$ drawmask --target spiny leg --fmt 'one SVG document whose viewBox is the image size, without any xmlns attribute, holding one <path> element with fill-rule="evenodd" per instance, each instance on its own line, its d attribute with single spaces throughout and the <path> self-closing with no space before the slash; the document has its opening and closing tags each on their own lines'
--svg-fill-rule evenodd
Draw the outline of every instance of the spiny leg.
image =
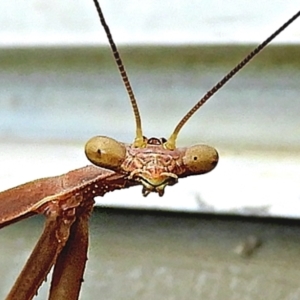
<svg viewBox="0 0 300 300">
<path fill-rule="evenodd" d="M 63 233 L 67 229 L 63 219 L 52 216 L 48 216 L 46 220 L 45 228 L 39 240 L 12 288 L 6 299 L 7 300 L 28 300 L 33 298 L 37 293 L 38 289 L 44 280 L 55 262 L 57 256 L 63 247 L 68 237 L 67 235 L 62 239 L 58 239 L 57 233 L 62 229 Z M 70 222 L 69 226 L 71 226 Z"/>
<path fill-rule="evenodd" d="M 54 300 L 58 299 L 63 300 L 69 300 L 78 299 L 83 279 L 83 275 L 87 259 L 89 233 L 88 226 L 88 220 L 93 208 L 94 200 L 90 200 L 84 203 L 84 207 L 80 207 L 76 209 L 76 220 L 72 226 L 71 229 L 69 238 L 65 246 L 59 255 L 54 267 L 49 298 L 50 300 Z"/>
<path fill-rule="evenodd" d="M 65 198 L 61 196 L 41 206 L 34 211 L 38 213 L 46 215 L 46 221 L 44 230 L 34 249 L 22 270 L 6 299 L 7 300 L 28 300 L 33 298 L 37 293 L 39 287 L 45 279 L 51 268 L 55 263 L 60 252 L 61 252 L 70 236 L 70 229 L 76 218 L 76 209 L 82 202 L 82 196 L 78 194 L 72 195 L 65 194 Z"/>
</svg>

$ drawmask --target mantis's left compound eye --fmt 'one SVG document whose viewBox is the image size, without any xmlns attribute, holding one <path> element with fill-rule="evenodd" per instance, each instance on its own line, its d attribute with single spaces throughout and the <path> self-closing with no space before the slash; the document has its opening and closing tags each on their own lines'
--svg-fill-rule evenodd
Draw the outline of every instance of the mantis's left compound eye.
<svg viewBox="0 0 300 300">
<path fill-rule="evenodd" d="M 126 156 L 126 149 L 124 144 L 120 143 L 114 139 L 102 136 L 97 136 L 92 138 L 86 143 L 85 148 L 85 153 L 88 159 L 95 165 L 113 170 L 119 170 L 121 165 L 124 161 Z"/>
<path fill-rule="evenodd" d="M 209 146 L 205 145 L 196 145 L 187 149 L 185 154 L 183 158 L 183 163 L 192 174 L 203 174 L 208 172 L 215 168 L 218 162 L 218 152 L 213 148 Z"/>
</svg>

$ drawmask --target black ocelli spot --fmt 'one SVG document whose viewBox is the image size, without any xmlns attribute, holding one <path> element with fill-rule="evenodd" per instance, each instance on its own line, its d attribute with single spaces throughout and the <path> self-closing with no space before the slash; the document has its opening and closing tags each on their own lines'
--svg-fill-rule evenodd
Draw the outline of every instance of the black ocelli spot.
<svg viewBox="0 0 300 300">
<path fill-rule="evenodd" d="M 193 158 L 194 161 L 198 160 L 198 158 L 199 157 L 195 156 Z"/>
<path fill-rule="evenodd" d="M 161 145 L 162 143 L 161 139 L 155 138 L 153 137 L 147 140 L 147 144 L 152 145 Z"/>
<path fill-rule="evenodd" d="M 100 150 L 98 147 L 97 152 L 101 157 L 102 152 L 101 154 L 101 149 Z"/>
</svg>

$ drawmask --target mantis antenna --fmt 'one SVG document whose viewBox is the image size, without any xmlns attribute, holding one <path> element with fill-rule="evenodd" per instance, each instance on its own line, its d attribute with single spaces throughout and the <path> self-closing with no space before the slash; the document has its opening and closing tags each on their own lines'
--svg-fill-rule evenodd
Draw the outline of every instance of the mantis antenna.
<svg viewBox="0 0 300 300">
<path fill-rule="evenodd" d="M 97 0 L 93 0 L 101 23 L 104 28 L 106 34 L 114 57 L 122 78 L 123 82 L 128 93 L 133 110 L 135 118 L 136 124 L 136 136 L 134 141 L 133 146 L 137 148 L 143 148 L 147 145 L 144 141 L 142 130 L 141 120 L 137 102 L 134 95 L 130 82 L 123 64 L 119 53 L 115 43 L 114 42 L 109 28 L 105 20 L 103 13 Z"/>
<path fill-rule="evenodd" d="M 204 104 L 223 86 L 239 71 L 255 56 L 275 38 L 279 34 L 295 20 L 300 16 L 300 11 L 299 11 L 285 23 L 276 31 L 263 42 L 258 46 L 244 59 L 238 64 L 224 77 L 203 96 L 181 120 L 176 127 L 174 131 L 170 137 L 164 145 L 166 149 L 173 150 L 176 148 L 176 140 L 180 130 L 184 125 L 197 110 Z"/>
<path fill-rule="evenodd" d="M 251 52 L 213 87 L 196 103 L 180 121 L 171 135 L 168 140 L 163 144 L 166 149 L 172 150 L 176 149 L 176 140 L 181 129 L 194 113 L 202 106 L 234 76 L 238 72 L 253 58 L 262 50 L 278 35 L 283 31 L 294 21 L 300 16 L 300 11 L 299 11 L 277 30 Z M 137 148 L 142 148 L 146 147 L 142 132 L 141 120 L 136 100 L 123 64 L 120 55 L 114 42 L 108 26 L 104 18 L 104 16 L 97 0 L 93 0 L 97 10 L 101 23 L 104 28 L 110 45 L 117 65 L 129 96 L 134 113 L 136 122 L 136 135 L 133 146 Z"/>
</svg>

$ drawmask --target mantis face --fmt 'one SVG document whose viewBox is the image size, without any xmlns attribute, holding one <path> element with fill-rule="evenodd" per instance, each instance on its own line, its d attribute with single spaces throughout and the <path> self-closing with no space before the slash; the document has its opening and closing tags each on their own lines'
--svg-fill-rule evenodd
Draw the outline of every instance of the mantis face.
<svg viewBox="0 0 300 300">
<path fill-rule="evenodd" d="M 111 138 L 99 136 L 91 138 L 86 144 L 85 152 L 89 160 L 95 165 L 126 174 L 128 179 L 141 183 L 143 186 L 142 194 L 146 196 L 151 192 L 157 192 L 161 197 L 164 193 L 164 190 L 167 185 L 174 185 L 181 178 L 192 175 L 197 175 L 206 173 L 214 169 L 218 162 L 218 152 L 213 148 L 206 145 L 196 145 L 186 148 L 177 148 L 173 150 L 167 149 L 165 145 L 166 139 L 149 138 L 151 139 L 144 138 L 145 148 L 139 148 L 121 143 Z"/>
</svg>

